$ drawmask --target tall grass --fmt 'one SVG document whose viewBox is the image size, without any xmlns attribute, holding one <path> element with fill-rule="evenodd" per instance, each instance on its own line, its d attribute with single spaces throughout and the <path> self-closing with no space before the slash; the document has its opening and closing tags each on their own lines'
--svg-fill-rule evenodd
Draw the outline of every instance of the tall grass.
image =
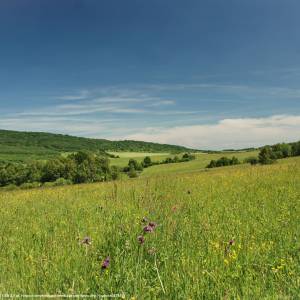
<svg viewBox="0 0 300 300">
<path fill-rule="evenodd" d="M 108 294 L 125 292 L 126 298 L 147 299 L 224 299 L 297 298 L 300 293 L 300 236 L 300 159 L 287 159 L 285 163 L 266 166 L 224 168 L 199 173 L 173 174 L 109 183 L 73 186 L 40 190 L 4 192 L 0 193 L 0 293 L 27 294 L 65 293 L 70 294 Z M 143 217 L 158 224 L 153 233 L 143 234 L 143 227 L 148 224 L 142 222 Z M 86 236 L 92 237 L 92 245 L 84 245 L 79 242 Z M 108 255 L 111 263 L 107 269 L 101 269 L 101 264 Z M 142 233 L 146 243 L 140 244 L 137 239 Z"/>
</svg>

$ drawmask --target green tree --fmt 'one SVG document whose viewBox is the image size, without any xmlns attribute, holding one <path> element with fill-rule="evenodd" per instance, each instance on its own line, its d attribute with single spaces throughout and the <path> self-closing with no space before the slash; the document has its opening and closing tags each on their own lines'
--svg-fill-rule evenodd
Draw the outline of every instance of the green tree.
<svg viewBox="0 0 300 300">
<path fill-rule="evenodd" d="M 270 146 L 266 146 L 262 148 L 259 154 L 258 159 L 260 164 L 271 164 L 275 162 L 274 154 Z"/>
<path fill-rule="evenodd" d="M 150 157 L 148 156 L 146 156 L 143 161 L 143 166 L 146 168 L 152 165 L 152 162 Z"/>
</svg>

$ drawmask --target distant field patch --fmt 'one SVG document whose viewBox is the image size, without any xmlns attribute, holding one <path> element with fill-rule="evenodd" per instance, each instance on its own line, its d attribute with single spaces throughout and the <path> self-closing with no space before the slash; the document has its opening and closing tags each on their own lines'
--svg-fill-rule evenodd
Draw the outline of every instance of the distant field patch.
<svg viewBox="0 0 300 300">
<path fill-rule="evenodd" d="M 139 152 L 109 152 L 107 153 L 112 154 L 120 157 L 121 158 L 133 158 L 149 156 L 162 156 L 169 155 L 169 153 L 157 153 Z"/>
<path fill-rule="evenodd" d="M 196 153 L 196 159 L 188 162 L 167 164 L 153 166 L 145 169 L 141 175 L 142 176 L 150 176 L 158 174 L 183 173 L 197 171 L 204 169 L 208 165 L 211 160 L 219 159 L 223 156 L 229 157 L 236 156 L 241 162 L 247 157 L 254 156 L 258 156 L 258 151 L 253 151 L 249 152 L 229 152 L 210 154 Z"/>
</svg>

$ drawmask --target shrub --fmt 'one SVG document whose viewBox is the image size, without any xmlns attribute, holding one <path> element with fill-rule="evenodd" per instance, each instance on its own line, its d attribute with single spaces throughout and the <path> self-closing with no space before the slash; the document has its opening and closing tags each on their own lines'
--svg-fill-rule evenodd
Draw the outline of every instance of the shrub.
<svg viewBox="0 0 300 300">
<path fill-rule="evenodd" d="M 143 167 L 147 168 L 148 167 L 152 165 L 152 162 L 150 157 L 148 156 L 146 156 L 143 161 Z"/>
<path fill-rule="evenodd" d="M 244 162 L 246 163 L 250 163 L 251 165 L 255 165 L 259 163 L 258 158 L 256 157 L 249 157 L 245 159 Z"/>
<path fill-rule="evenodd" d="M 258 157 L 259 163 L 264 164 L 271 164 L 275 162 L 276 160 L 276 159 L 272 150 L 270 146 L 266 146 L 261 149 L 261 150 Z"/>
<path fill-rule="evenodd" d="M 138 177 L 138 173 L 137 172 L 134 168 L 130 168 L 129 172 L 128 173 L 129 178 L 134 178 Z"/>
<path fill-rule="evenodd" d="M 57 179 L 54 183 L 53 181 L 53 186 L 61 186 L 68 185 L 72 184 L 72 181 L 64 178 L 61 178 Z"/>
<path fill-rule="evenodd" d="M 230 159 L 226 157 L 221 157 L 220 159 L 216 160 L 211 160 L 211 162 L 205 167 L 208 168 L 212 168 L 225 166 L 234 165 L 240 164 L 240 161 L 234 156 Z"/>
</svg>

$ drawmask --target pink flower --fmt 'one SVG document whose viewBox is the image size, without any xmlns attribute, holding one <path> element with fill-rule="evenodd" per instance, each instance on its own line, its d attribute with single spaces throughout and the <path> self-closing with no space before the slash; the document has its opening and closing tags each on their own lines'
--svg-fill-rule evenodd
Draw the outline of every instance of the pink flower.
<svg viewBox="0 0 300 300">
<path fill-rule="evenodd" d="M 154 228 L 149 225 L 148 225 L 144 227 L 143 230 L 145 233 L 152 232 L 153 232 L 153 230 Z"/>
<path fill-rule="evenodd" d="M 108 256 L 103 262 L 101 268 L 103 269 L 107 269 L 109 267 L 110 261 L 110 257 Z"/>
</svg>

